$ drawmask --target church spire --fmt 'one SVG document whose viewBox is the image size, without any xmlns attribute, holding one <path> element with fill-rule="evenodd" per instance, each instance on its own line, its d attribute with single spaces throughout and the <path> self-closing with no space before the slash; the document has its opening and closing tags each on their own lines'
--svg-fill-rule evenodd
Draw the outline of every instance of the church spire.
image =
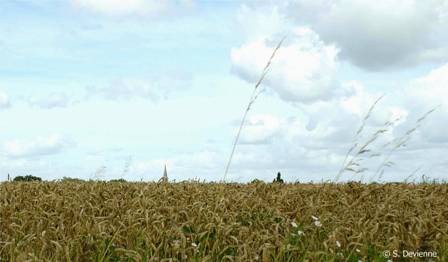
<svg viewBox="0 0 448 262">
<path fill-rule="evenodd" d="M 163 175 L 161 179 L 159 180 L 162 182 L 167 183 L 168 181 L 167 167 L 165 163 Z"/>
</svg>

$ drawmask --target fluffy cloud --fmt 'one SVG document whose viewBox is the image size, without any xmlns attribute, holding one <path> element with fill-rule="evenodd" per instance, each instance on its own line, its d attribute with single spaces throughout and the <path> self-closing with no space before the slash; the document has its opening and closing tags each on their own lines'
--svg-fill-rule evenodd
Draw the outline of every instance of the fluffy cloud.
<svg viewBox="0 0 448 262">
<path fill-rule="evenodd" d="M 335 74 L 337 69 L 337 59 L 338 49 L 331 45 L 325 45 L 320 39 L 318 35 L 308 28 L 302 27 L 295 29 L 294 33 L 289 35 L 285 43 L 278 51 L 271 66 L 270 71 L 263 83 L 276 93 L 278 94 L 281 99 L 291 102 L 312 103 L 317 101 L 330 100 L 336 97 L 349 95 L 354 91 L 348 86 L 341 86 L 335 78 Z M 231 52 L 232 68 L 233 72 L 248 82 L 255 83 L 259 77 L 276 44 L 275 42 L 261 39 L 257 39 L 238 48 L 233 48 Z"/>
<path fill-rule="evenodd" d="M 241 30 L 244 37 L 253 40 L 261 40 L 266 38 L 266 36 L 275 35 L 284 35 L 288 34 L 296 27 L 288 18 L 283 10 L 277 6 L 261 5 L 261 0 L 256 3 L 257 8 L 247 5 L 242 5 L 237 14 L 238 29 Z"/>
<path fill-rule="evenodd" d="M 262 144 L 269 143 L 272 138 L 280 131 L 282 124 L 281 120 L 271 115 L 256 115 L 252 117 L 247 122 L 244 127 L 244 131 L 241 136 L 240 142 L 243 144 Z"/>
<path fill-rule="evenodd" d="M 341 58 L 346 59 L 358 66 L 368 70 L 385 70 L 393 68 L 404 68 L 427 62 L 438 62 L 445 61 L 448 57 L 447 36 L 443 33 L 448 25 L 448 1 L 442 0 L 419 1 L 411 0 L 389 1 L 385 0 L 377 1 L 355 1 L 341 0 L 335 1 L 291 0 L 282 6 L 282 13 L 295 20 L 295 24 L 308 25 L 327 43 L 335 43 L 341 51 Z"/>
<path fill-rule="evenodd" d="M 13 158 L 19 158 L 34 157 L 57 154 L 61 152 L 66 148 L 74 145 L 73 141 L 67 138 L 60 135 L 53 135 L 46 137 L 40 137 L 33 140 L 15 140 L 9 141 L 4 143 L 2 152 L 5 156 Z"/>
<path fill-rule="evenodd" d="M 172 71 L 171 72 L 163 73 L 157 77 L 149 79 L 122 79 L 111 82 L 108 86 L 99 88 L 95 87 L 87 87 L 87 93 L 88 97 L 98 95 L 110 100 L 128 100 L 138 98 L 148 99 L 153 102 L 156 102 L 162 99 L 166 99 L 173 94 L 188 88 L 190 86 L 192 78 L 190 74 L 184 72 Z"/>
<path fill-rule="evenodd" d="M 427 111 L 437 107 L 436 111 L 430 115 L 426 121 L 426 128 L 422 128 L 421 133 L 421 139 L 424 141 L 441 145 L 444 143 L 448 143 L 448 133 L 444 131 L 443 124 L 448 122 L 448 101 L 444 98 L 448 97 L 448 90 L 446 84 L 448 81 L 448 63 L 433 70 L 426 75 L 412 81 L 411 82 L 410 86 L 402 91 L 405 95 L 405 103 L 407 107 L 415 109 L 423 109 Z"/>
<path fill-rule="evenodd" d="M 10 102 L 8 94 L 0 90 L 0 109 L 2 109 L 9 108 L 10 106 Z"/>
<path fill-rule="evenodd" d="M 159 100 L 159 96 L 156 92 L 152 86 L 150 86 L 145 82 L 133 80 L 118 80 L 113 82 L 107 87 L 100 88 L 90 87 L 87 90 L 89 95 L 98 95 L 102 96 L 106 99 L 115 100 L 128 100 L 132 98 L 137 97 L 148 99 L 154 102 Z"/>
<path fill-rule="evenodd" d="M 79 8 L 94 12 L 100 14 L 111 16 L 130 16 L 134 15 L 139 16 L 157 16 L 161 14 L 172 10 L 175 8 L 183 8 L 188 7 L 192 5 L 193 1 L 189 0 L 176 1 L 174 0 L 159 1 L 153 0 L 128 0 L 124 1 L 120 0 L 72 0 L 73 5 Z"/>
<path fill-rule="evenodd" d="M 448 102 L 446 98 L 448 95 L 448 88 L 446 84 L 448 83 L 448 63 L 433 70 L 426 75 L 412 81 L 410 88 L 406 90 L 414 100 L 413 102 L 417 103 L 417 100 L 424 104 L 433 103 L 441 104 L 447 106 L 448 106 Z"/>
<path fill-rule="evenodd" d="M 49 96 L 38 98 L 32 97 L 28 99 L 28 103 L 33 106 L 35 106 L 43 109 L 64 108 L 68 106 L 73 103 L 69 96 L 63 93 L 52 93 L 48 95 Z"/>
</svg>

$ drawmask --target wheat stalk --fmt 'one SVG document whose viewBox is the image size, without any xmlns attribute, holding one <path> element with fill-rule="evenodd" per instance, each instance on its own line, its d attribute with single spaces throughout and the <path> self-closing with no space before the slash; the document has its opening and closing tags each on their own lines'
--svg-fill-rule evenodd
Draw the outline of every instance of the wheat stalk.
<svg viewBox="0 0 448 262">
<path fill-rule="evenodd" d="M 359 163 L 360 159 L 358 157 L 362 155 L 371 151 L 368 147 L 370 145 L 377 140 L 379 136 L 383 133 L 387 131 L 388 123 L 390 122 L 386 122 L 384 126 L 378 130 L 362 145 L 360 147 L 350 159 L 350 156 L 355 150 L 358 147 L 359 143 L 360 136 L 364 129 L 366 125 L 367 121 L 370 117 L 374 109 L 379 102 L 384 96 L 384 94 L 375 100 L 363 118 L 362 122 L 355 135 L 353 142 L 353 144 L 346 154 L 343 162 L 341 167 L 334 180 L 334 183 L 338 181 L 342 175 L 344 171 L 351 171 L 357 173 L 361 173 L 367 170 L 366 168 L 361 168 Z"/>
<path fill-rule="evenodd" d="M 225 183 L 227 176 L 235 150 L 239 140 L 240 135 L 248 114 L 253 104 L 261 93 L 265 90 L 264 89 L 260 89 L 259 87 L 264 79 L 268 72 L 273 59 L 274 58 L 276 53 L 279 49 L 281 46 L 286 36 L 284 36 L 277 45 L 267 63 L 264 68 L 260 77 L 256 83 L 253 90 L 252 94 L 249 100 L 249 102 L 244 112 L 240 125 L 233 144 L 232 150 L 229 157 L 226 167 L 223 180 Z"/>
<path fill-rule="evenodd" d="M 384 145 L 383 148 L 388 148 L 386 147 L 391 146 L 388 153 L 382 162 L 378 167 L 375 173 L 370 179 L 372 182 L 376 175 L 379 181 L 384 173 L 386 167 L 390 167 L 395 164 L 390 159 L 392 154 L 400 148 L 407 146 L 407 142 L 411 139 L 412 135 L 421 127 L 422 122 L 440 106 L 435 107 L 428 111 L 419 118 L 416 121 L 414 126 L 405 132 L 405 134 L 399 137 Z"/>
</svg>

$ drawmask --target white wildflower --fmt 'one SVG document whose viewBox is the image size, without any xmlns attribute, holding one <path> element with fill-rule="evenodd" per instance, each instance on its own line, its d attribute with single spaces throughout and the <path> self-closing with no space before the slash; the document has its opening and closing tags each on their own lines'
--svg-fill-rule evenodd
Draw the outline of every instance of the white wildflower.
<svg viewBox="0 0 448 262">
<path fill-rule="evenodd" d="M 291 222 L 291 226 L 297 228 L 298 226 L 295 222 Z"/>
<path fill-rule="evenodd" d="M 297 233 L 291 233 L 291 236 L 300 236 L 304 235 L 304 232 L 300 230 L 298 230 Z"/>
<path fill-rule="evenodd" d="M 312 215 L 311 217 L 312 217 L 314 225 L 318 227 L 321 227 L 322 225 L 318 217 Z"/>
<path fill-rule="evenodd" d="M 173 246 L 176 248 L 178 248 L 180 245 L 181 241 L 179 240 L 174 240 L 173 242 Z"/>
<path fill-rule="evenodd" d="M 337 240 L 336 241 L 336 245 L 339 249 L 341 247 L 341 243 Z"/>
</svg>

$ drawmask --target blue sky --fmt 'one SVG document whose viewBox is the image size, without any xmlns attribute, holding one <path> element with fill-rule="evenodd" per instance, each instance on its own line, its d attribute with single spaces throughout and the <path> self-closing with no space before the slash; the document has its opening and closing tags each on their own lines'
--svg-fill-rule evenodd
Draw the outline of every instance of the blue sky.
<svg viewBox="0 0 448 262">
<path fill-rule="evenodd" d="M 442 33 L 448 24 L 448 2 L 433 0 L 424 5 L 418 1 L 404 1 L 396 8 L 387 1 L 372 2 L 287 0 L 283 1 L 222 1 L 84 0 L 7 0 L 0 3 L 0 177 L 32 174 L 48 179 L 58 179 L 64 176 L 101 179 L 158 180 L 167 163 L 170 179 L 183 180 L 197 178 L 209 180 L 221 180 L 237 127 L 257 78 L 276 44 L 284 35 L 288 36 L 274 60 L 263 87 L 267 90 L 258 99 L 250 112 L 230 170 L 229 180 L 245 182 L 257 178 L 270 181 L 279 170 L 287 180 L 314 181 L 334 179 L 364 115 L 378 96 L 385 94 L 367 123 L 365 139 L 387 120 L 401 117 L 372 149 L 383 152 L 382 157 L 364 163 L 368 170 L 361 174 L 344 173 L 342 179 L 402 180 L 412 174 L 419 179 L 422 175 L 444 180 L 448 161 L 438 156 L 448 153 L 448 137 L 443 130 L 448 116 L 448 104 L 445 100 L 448 69 L 448 38 Z M 407 147 L 394 151 L 390 158 L 394 163 L 380 178 L 375 172 L 390 151 L 382 145 L 399 137 L 413 126 L 417 118 L 437 105 L 441 105 L 413 135 Z"/>
</svg>

